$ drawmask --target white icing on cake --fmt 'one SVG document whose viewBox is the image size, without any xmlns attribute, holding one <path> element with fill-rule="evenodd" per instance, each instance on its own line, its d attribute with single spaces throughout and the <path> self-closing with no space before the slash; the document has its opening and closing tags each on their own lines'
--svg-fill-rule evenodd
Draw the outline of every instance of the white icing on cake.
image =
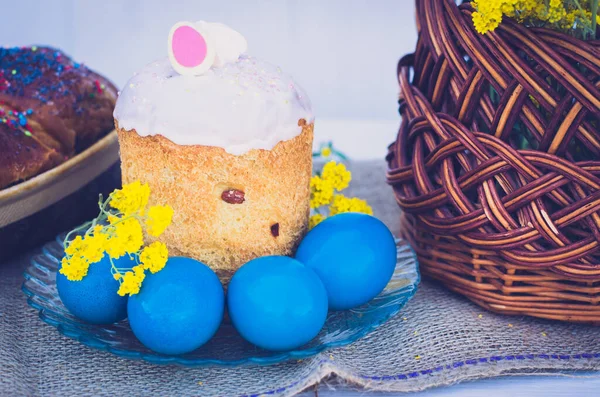
<svg viewBox="0 0 600 397">
<path fill-rule="evenodd" d="M 210 23 L 203 21 L 199 21 L 194 23 L 209 33 L 214 42 L 216 54 L 215 60 L 213 65 L 218 67 L 238 60 L 239 56 L 247 51 L 247 42 L 244 36 L 222 23 Z"/>
<path fill-rule="evenodd" d="M 238 57 L 235 52 L 243 46 L 239 40 L 225 44 L 228 40 L 223 38 L 228 28 L 221 24 L 207 24 L 220 26 L 211 30 L 211 35 L 220 37 L 215 39 L 220 66 L 215 65 L 202 76 L 184 76 L 175 72 L 166 57 L 148 65 L 130 79 L 117 100 L 114 116 L 123 130 L 135 130 L 141 136 L 155 135 L 159 134 L 180 145 L 200 145 L 221 147 L 231 154 L 240 155 L 254 149 L 273 149 L 278 142 L 292 139 L 301 133 L 302 129 L 297 123 L 301 118 L 311 123 L 313 118 L 310 101 L 304 92 L 290 77 L 274 66 L 244 55 Z"/>
</svg>

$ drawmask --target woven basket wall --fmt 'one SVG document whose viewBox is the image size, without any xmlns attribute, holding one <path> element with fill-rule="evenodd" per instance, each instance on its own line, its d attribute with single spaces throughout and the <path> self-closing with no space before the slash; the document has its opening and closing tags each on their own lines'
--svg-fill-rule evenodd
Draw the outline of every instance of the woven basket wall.
<svg viewBox="0 0 600 397">
<path fill-rule="evenodd" d="M 488 309 L 498 312 L 580 322 L 600 323 L 600 41 L 582 41 L 551 30 L 528 28 L 507 19 L 493 32 L 482 36 L 473 29 L 470 5 L 457 6 L 453 0 L 416 0 L 419 38 L 415 53 L 401 59 L 398 66 L 401 124 L 396 142 L 390 146 L 388 180 L 403 211 L 404 232 L 418 253 L 423 273 L 441 281 L 448 287 Z"/>
</svg>

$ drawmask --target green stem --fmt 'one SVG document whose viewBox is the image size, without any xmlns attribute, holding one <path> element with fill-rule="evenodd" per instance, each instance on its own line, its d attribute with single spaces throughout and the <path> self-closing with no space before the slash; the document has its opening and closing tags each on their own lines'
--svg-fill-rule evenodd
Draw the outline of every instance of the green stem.
<svg viewBox="0 0 600 397">
<path fill-rule="evenodd" d="M 75 233 L 77 233 L 85 229 L 87 231 L 92 223 L 92 221 L 89 221 L 75 228 L 68 233 L 63 241 L 63 247 L 65 247 L 66 249 L 67 244 L 70 240 L 71 236 Z"/>
<path fill-rule="evenodd" d="M 99 194 L 99 197 L 98 204 L 99 207 L 101 210 L 104 204 L 104 202 L 102 194 Z"/>
<path fill-rule="evenodd" d="M 591 20 L 592 32 L 592 37 L 595 38 L 596 36 L 597 21 L 598 9 L 599 0 L 592 0 L 591 3 L 591 16 L 592 22 Z"/>
<path fill-rule="evenodd" d="M 579 0 L 573 0 L 573 2 L 580 13 L 580 16 L 578 17 L 579 23 L 575 24 L 578 28 L 580 23 L 583 26 L 582 31 L 583 36 L 582 39 L 586 40 L 589 38 L 588 35 L 595 39 L 596 22 L 597 8 L 598 4 L 598 0 L 591 0 L 591 19 L 588 24 L 585 17 L 586 10 L 582 6 Z"/>
<path fill-rule="evenodd" d="M 348 157 L 340 152 L 332 149 L 332 153 L 336 155 L 344 161 L 347 161 L 348 159 Z"/>
<path fill-rule="evenodd" d="M 108 213 L 105 208 L 108 204 L 112 195 L 112 192 L 107 199 L 104 201 L 102 195 L 99 195 L 99 199 L 98 204 L 100 210 L 100 214 L 94 219 L 79 226 L 72 230 L 68 233 L 63 241 L 63 247 L 67 248 L 66 247 L 72 235 L 76 233 L 80 232 L 85 229 L 86 230 L 85 235 L 88 235 L 93 228 L 101 219 L 103 215 L 107 217 Z"/>
<path fill-rule="evenodd" d="M 575 4 L 579 10 L 579 11 L 583 13 L 584 11 L 578 0 L 573 0 Z"/>
<path fill-rule="evenodd" d="M 111 224 L 111 226 L 114 226 L 119 224 L 123 222 L 132 218 L 138 219 L 137 220 L 141 223 L 143 223 L 144 219 L 140 216 L 135 214 L 131 214 L 129 215 L 121 218 L 116 222 Z"/>
<path fill-rule="evenodd" d="M 122 281 L 122 273 L 118 270 L 121 270 L 114 265 L 113 258 L 109 256 L 108 256 L 111 266 L 111 272 L 114 276 L 114 274 L 119 274 L 121 277 L 116 281 L 118 281 L 120 285 Z"/>
</svg>

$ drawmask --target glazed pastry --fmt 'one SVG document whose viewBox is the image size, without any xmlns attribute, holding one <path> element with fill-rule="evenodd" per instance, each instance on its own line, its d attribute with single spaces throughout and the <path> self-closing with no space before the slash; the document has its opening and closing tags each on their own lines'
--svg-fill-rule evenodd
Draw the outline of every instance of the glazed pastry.
<svg viewBox="0 0 600 397">
<path fill-rule="evenodd" d="M 0 107 L 0 130 L 0 188 L 7 186 L 15 182 L 27 179 L 55 166 L 63 161 L 63 155 L 59 151 L 44 144 L 39 137 L 44 136 L 45 132 L 36 122 L 32 121 L 25 123 L 19 120 L 26 120 L 26 112 L 22 114 L 10 108 Z"/>
<path fill-rule="evenodd" d="M 114 113 L 121 151 L 123 183 L 138 181 L 149 183 L 154 201 L 171 205 L 174 209 L 173 223 L 161 237 L 172 254 L 189 256 L 208 264 L 225 281 L 244 263 L 261 255 L 291 255 L 307 229 L 309 210 L 309 185 L 312 169 L 313 117 L 309 100 L 297 84 L 280 69 L 241 53 L 245 51 L 245 41 L 241 35 L 223 25 L 200 22 L 197 26 L 211 36 L 215 51 L 215 63 L 201 75 L 182 75 L 175 71 L 168 57 L 149 64 L 130 80 L 120 94 Z"/>
<path fill-rule="evenodd" d="M 0 154 L 0 189 L 7 186 L 32 177 L 64 161 L 85 148 L 113 129 L 112 113 L 116 99 L 116 89 L 109 81 L 84 66 L 73 61 L 63 53 L 53 48 L 36 46 L 27 48 L 0 48 Z"/>
</svg>

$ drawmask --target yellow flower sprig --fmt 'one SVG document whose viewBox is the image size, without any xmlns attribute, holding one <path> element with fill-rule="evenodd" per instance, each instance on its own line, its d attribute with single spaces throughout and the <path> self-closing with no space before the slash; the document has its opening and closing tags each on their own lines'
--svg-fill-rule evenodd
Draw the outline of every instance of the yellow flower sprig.
<svg viewBox="0 0 600 397">
<path fill-rule="evenodd" d="M 144 247 L 144 227 L 147 234 L 158 238 L 170 224 L 173 216 L 173 207 L 157 205 L 147 208 L 150 195 L 150 187 L 137 181 L 116 190 L 104 201 L 100 197 L 99 204 L 100 212 L 97 218 L 69 233 L 64 241 L 65 253 L 60 271 L 70 281 L 80 281 L 88 274 L 89 266 L 98 262 L 107 254 L 111 264 L 111 274 L 120 284 L 118 294 L 124 296 L 138 293 L 144 280 L 146 270 L 155 273 L 163 269 L 168 259 L 168 249 L 164 243 L 156 241 Z M 113 261 L 127 255 L 137 264 L 130 268 L 118 268 Z M 82 233 L 71 240 L 73 233 Z"/>
<path fill-rule="evenodd" d="M 598 14 L 598 0 L 548 0 L 544 1 L 538 0 L 475 0 L 471 2 L 475 10 L 472 16 L 473 22 L 477 31 L 482 34 L 495 30 L 506 16 L 530 26 L 544 26 L 554 30 L 563 31 L 576 36 L 581 34 L 582 38 L 595 39 L 596 26 L 600 21 Z"/>
<path fill-rule="evenodd" d="M 309 219 L 309 229 L 313 228 L 327 217 L 346 212 L 358 212 L 373 215 L 372 209 L 365 200 L 347 197 L 339 192 L 347 188 L 351 180 L 351 174 L 343 163 L 337 163 L 334 161 L 330 161 L 323 166 L 322 170 L 311 178 L 310 185 L 311 194 L 310 205 L 313 213 Z"/>
<path fill-rule="evenodd" d="M 335 160 L 346 161 L 347 159 L 346 155 L 341 152 L 335 148 L 334 149 L 333 143 L 331 141 L 327 142 L 321 143 L 319 149 L 312 154 L 314 159 L 321 159 L 325 160 L 326 159 Z"/>
</svg>

